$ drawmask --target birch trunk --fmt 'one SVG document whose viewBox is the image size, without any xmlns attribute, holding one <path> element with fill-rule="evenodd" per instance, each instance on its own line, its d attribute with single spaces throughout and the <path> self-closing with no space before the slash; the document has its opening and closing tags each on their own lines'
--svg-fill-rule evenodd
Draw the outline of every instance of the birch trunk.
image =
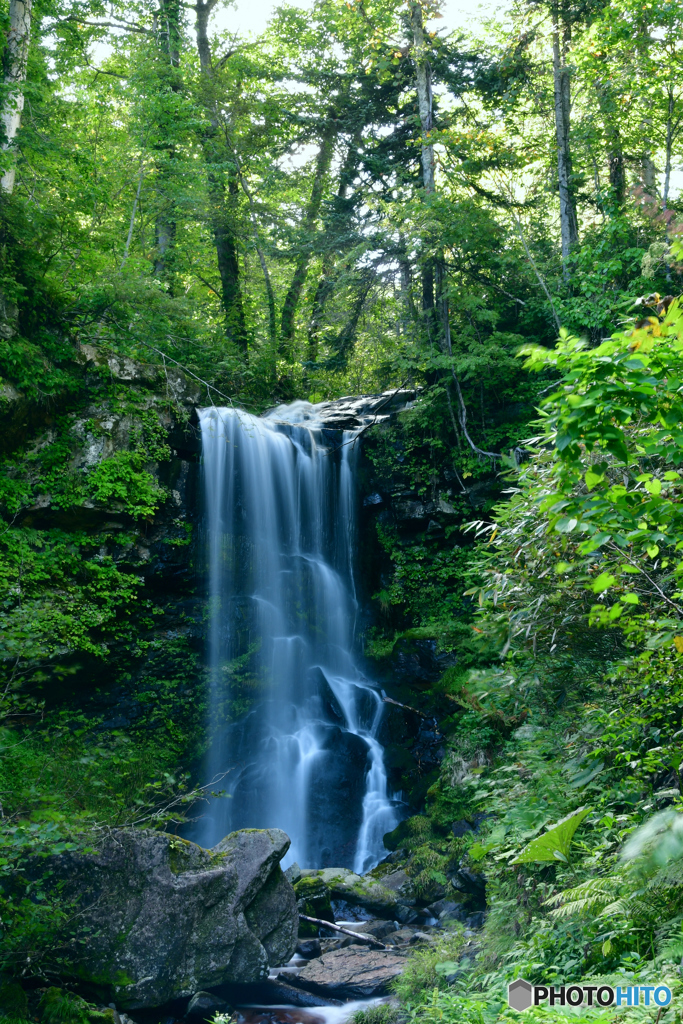
<svg viewBox="0 0 683 1024">
<path fill-rule="evenodd" d="M 24 105 L 24 96 L 20 85 L 26 80 L 26 70 L 30 36 L 32 0 L 10 0 L 10 27 L 7 40 L 5 84 L 10 87 L 2 117 L 6 138 L 2 146 L 3 150 L 10 149 L 19 129 Z M 14 164 L 2 177 L 0 184 L 3 191 L 10 195 L 13 191 L 16 171 Z"/>
<path fill-rule="evenodd" d="M 566 65 L 566 49 L 569 36 L 566 27 L 562 25 L 562 36 L 559 16 L 555 9 L 553 19 L 553 71 L 559 193 L 562 258 L 565 263 L 573 246 L 578 242 L 578 225 L 575 204 L 571 189 L 570 108 L 570 85 L 569 70 Z M 565 278 L 568 271 L 565 264 Z"/>
<path fill-rule="evenodd" d="M 413 36 L 417 94 L 422 140 L 422 159 L 423 185 L 426 193 L 431 194 L 435 192 L 435 173 L 434 150 L 431 138 L 433 123 L 433 107 L 430 64 L 427 58 L 427 48 L 425 44 L 422 8 L 420 3 L 413 3 L 411 7 L 411 23 Z"/>
</svg>

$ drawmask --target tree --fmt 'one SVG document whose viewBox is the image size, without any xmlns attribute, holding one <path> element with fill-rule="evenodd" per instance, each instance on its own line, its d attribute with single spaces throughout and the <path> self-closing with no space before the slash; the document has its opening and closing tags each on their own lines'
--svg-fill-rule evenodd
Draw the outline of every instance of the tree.
<svg viewBox="0 0 683 1024">
<path fill-rule="evenodd" d="M 22 85 L 26 78 L 26 73 L 31 30 L 32 0 L 10 0 L 9 19 L 9 29 L 4 60 L 4 80 L 6 89 L 2 114 L 5 136 L 5 140 L 2 145 L 3 150 L 10 149 L 20 127 L 24 101 Z M 0 186 L 5 193 L 12 194 L 14 187 L 16 169 L 13 156 L 10 167 L 5 171 L 0 180 Z"/>
</svg>

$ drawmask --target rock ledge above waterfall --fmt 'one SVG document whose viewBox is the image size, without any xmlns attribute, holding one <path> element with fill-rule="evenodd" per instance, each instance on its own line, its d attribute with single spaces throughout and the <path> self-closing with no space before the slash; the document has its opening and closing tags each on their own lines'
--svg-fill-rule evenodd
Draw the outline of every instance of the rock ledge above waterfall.
<svg viewBox="0 0 683 1024">
<path fill-rule="evenodd" d="M 280 419 L 326 429 L 355 430 L 388 420 L 390 416 L 410 406 L 418 396 L 419 391 L 414 389 L 399 389 L 378 394 L 357 396 L 347 396 L 333 401 L 314 404 L 302 401 L 274 408 L 266 414 L 267 418 L 276 420 Z"/>
</svg>

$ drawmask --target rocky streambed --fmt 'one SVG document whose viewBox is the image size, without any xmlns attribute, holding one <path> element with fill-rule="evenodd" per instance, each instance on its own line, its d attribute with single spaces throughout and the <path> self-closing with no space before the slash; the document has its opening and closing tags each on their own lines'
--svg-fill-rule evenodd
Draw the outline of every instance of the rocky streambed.
<svg viewBox="0 0 683 1024">
<path fill-rule="evenodd" d="M 289 839 L 281 830 L 241 830 L 226 837 L 210 851 L 165 833 L 120 829 L 104 834 L 92 845 L 53 856 L 47 866 L 53 878 L 74 905 L 76 926 L 69 939 L 75 974 L 65 985 L 98 1005 L 109 1024 L 154 1024 L 211 1020 L 217 1014 L 229 1014 L 239 1024 L 340 1024 L 370 1001 L 387 1000 L 411 950 L 435 943 L 453 921 L 464 921 L 469 945 L 473 946 L 481 914 L 464 915 L 463 905 L 445 898 L 425 906 L 415 899 L 408 874 L 388 861 L 370 874 L 362 877 L 346 869 L 302 870 L 295 863 L 284 872 L 279 864 L 289 848 Z M 45 993 L 38 989 L 30 998 L 45 999 Z"/>
</svg>

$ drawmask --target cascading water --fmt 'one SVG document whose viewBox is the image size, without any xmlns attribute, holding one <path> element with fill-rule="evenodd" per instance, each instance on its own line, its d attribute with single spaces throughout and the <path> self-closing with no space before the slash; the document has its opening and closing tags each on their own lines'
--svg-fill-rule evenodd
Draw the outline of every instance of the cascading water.
<svg viewBox="0 0 683 1024">
<path fill-rule="evenodd" d="M 314 419 L 315 407 L 301 401 L 258 418 L 238 410 L 212 407 L 201 412 L 210 602 L 211 733 L 206 774 L 228 798 L 214 798 L 199 825 L 198 841 L 209 847 L 234 828 L 279 827 L 293 840 L 288 857 L 306 867 L 345 866 L 362 873 L 383 857 L 382 836 L 398 823 L 397 809 L 388 794 L 382 747 L 378 739 L 383 707 L 380 695 L 359 670 L 352 655 L 356 603 L 352 564 L 355 544 L 354 458 L 353 431 L 328 433 Z M 233 722 L 235 674 L 240 676 L 240 699 L 251 686 L 248 710 Z"/>
</svg>

